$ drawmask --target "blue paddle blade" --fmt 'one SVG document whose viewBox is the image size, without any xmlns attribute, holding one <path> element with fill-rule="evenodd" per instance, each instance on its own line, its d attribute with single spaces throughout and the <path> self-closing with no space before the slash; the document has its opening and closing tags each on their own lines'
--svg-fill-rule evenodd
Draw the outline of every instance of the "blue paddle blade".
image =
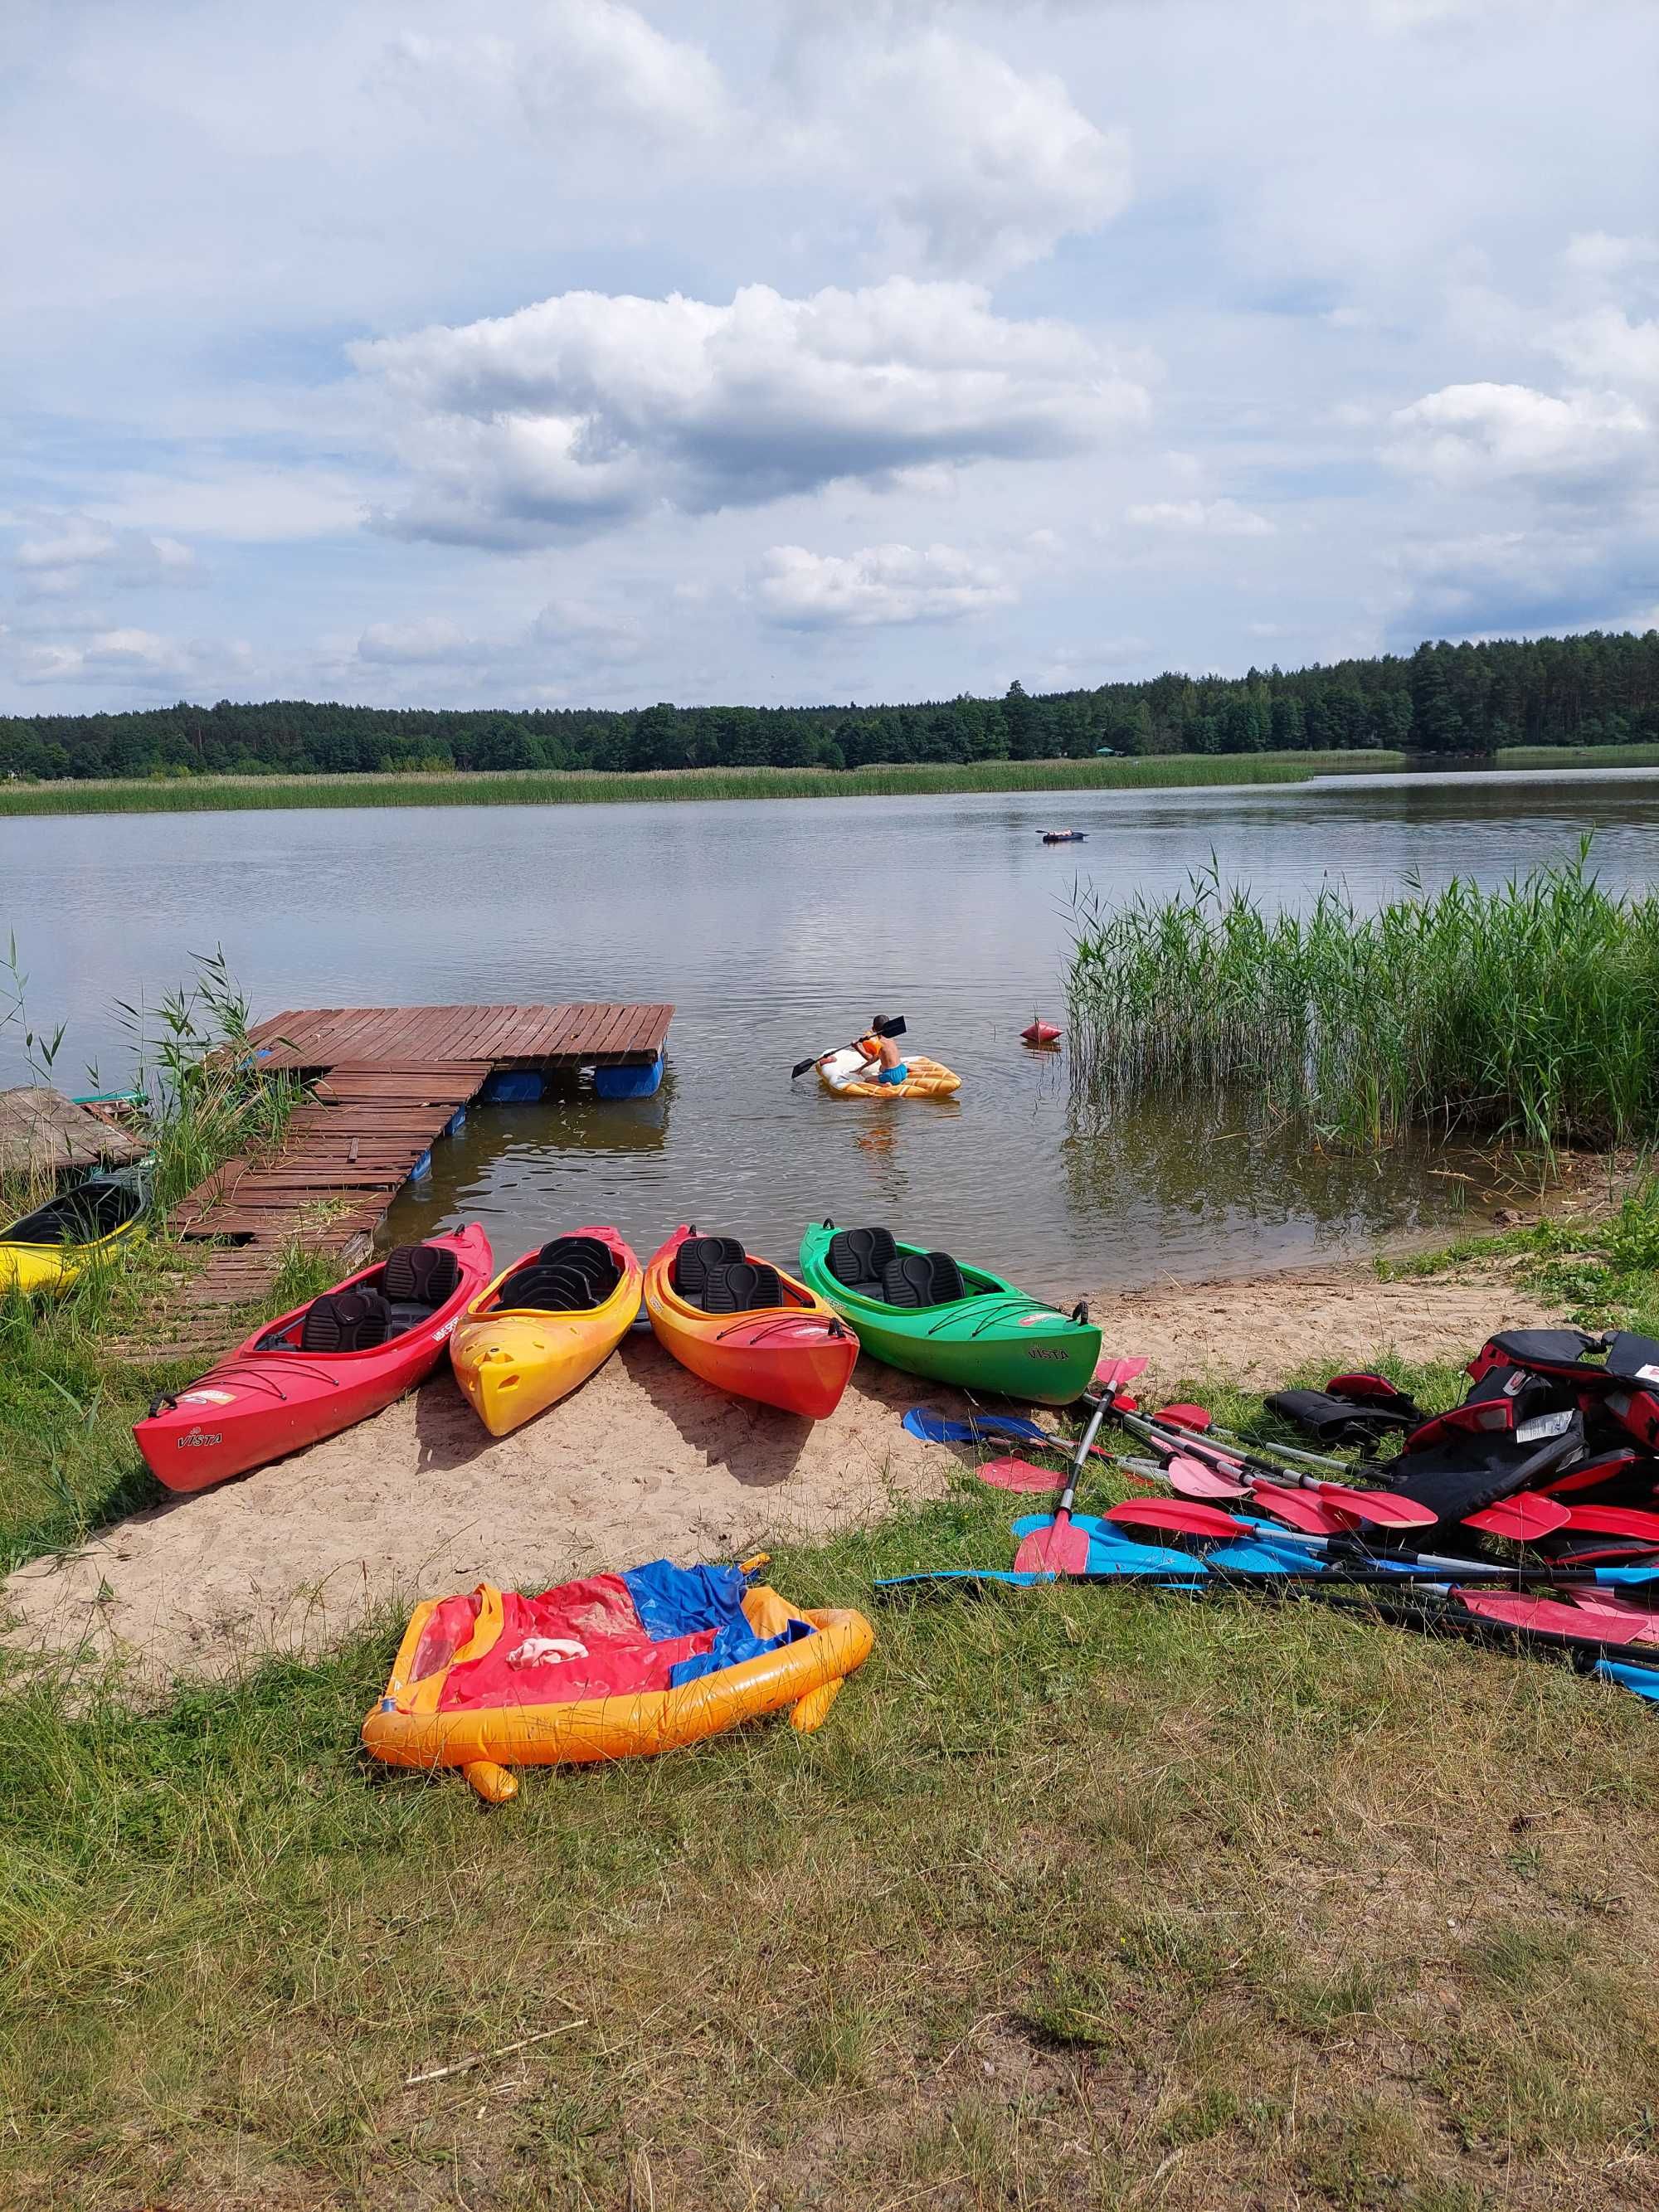
<svg viewBox="0 0 1659 2212">
<path fill-rule="evenodd" d="M 1204 1562 L 1175 1547 L 1136 1543 L 1115 1525 L 1090 1515 L 1073 1515 L 1071 1525 L 1083 1533 L 1088 1540 L 1088 1574 L 1158 1573 L 1174 1571 L 1188 1580 L 1204 1572 Z M 1050 1516 L 1029 1516 L 1013 1523 L 1012 1534 L 1020 1539 L 1049 1525 Z"/>
<path fill-rule="evenodd" d="M 902 1417 L 902 1426 L 921 1440 L 945 1443 L 975 1443 L 992 1437 L 1012 1437 L 1024 1441 L 1035 1440 L 1051 1443 L 1057 1441 L 1036 1423 L 1020 1417 L 994 1414 L 980 1415 L 967 1422 L 947 1419 L 921 1407 L 912 1407 Z"/>
<path fill-rule="evenodd" d="M 1256 1574 L 1319 1575 L 1328 1571 L 1322 1562 L 1307 1554 L 1282 1552 L 1267 1545 L 1241 1541 L 1208 1550 L 1204 1556 L 1206 1564 L 1213 1570 Z"/>
<path fill-rule="evenodd" d="M 1599 1676 L 1627 1689 L 1647 1701 L 1659 1703 L 1659 1671 L 1602 1658 L 1596 1662 L 1594 1671 Z"/>
<path fill-rule="evenodd" d="M 1659 1569 L 1650 1566 L 1631 1565 L 1622 1566 L 1614 1565 L 1595 1569 L 1594 1574 L 1596 1583 L 1609 1586 L 1635 1586 L 1650 1583 L 1659 1579 Z"/>
</svg>

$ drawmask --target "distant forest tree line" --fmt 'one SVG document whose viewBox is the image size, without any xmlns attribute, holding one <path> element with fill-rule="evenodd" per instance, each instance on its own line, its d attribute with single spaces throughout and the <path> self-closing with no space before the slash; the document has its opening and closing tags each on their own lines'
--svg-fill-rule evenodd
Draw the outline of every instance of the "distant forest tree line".
<svg viewBox="0 0 1659 2212">
<path fill-rule="evenodd" d="M 1659 631 L 1471 644 L 1425 643 L 1414 653 L 1225 678 L 1167 673 L 1149 680 L 1031 696 L 1016 681 L 1001 698 L 969 697 L 895 706 L 770 708 L 655 705 L 640 709 L 421 710 L 284 702 L 0 719 L 0 775 L 43 779 L 514 769 L 658 770 L 702 767 L 859 768 L 872 764 L 1085 758 L 1105 748 L 1124 755 L 1400 749 L 1438 755 L 1486 755 L 1505 746 L 1659 742 Z"/>
</svg>

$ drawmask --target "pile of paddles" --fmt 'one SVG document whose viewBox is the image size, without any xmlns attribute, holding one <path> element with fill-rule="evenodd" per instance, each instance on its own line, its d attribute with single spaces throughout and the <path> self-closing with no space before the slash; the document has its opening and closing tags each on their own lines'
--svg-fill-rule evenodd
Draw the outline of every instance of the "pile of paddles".
<svg viewBox="0 0 1659 2212">
<path fill-rule="evenodd" d="M 1139 1583 L 1195 1595 L 1242 1590 L 1317 1595 L 1413 1626 L 1446 1631 L 1561 1657 L 1659 1703 L 1659 1340 L 1620 1332 L 1602 1337 L 1563 1329 L 1505 1332 L 1490 1339 L 1467 1369 L 1473 1384 L 1459 1407 L 1430 1416 L 1383 1376 L 1362 1373 L 1334 1376 L 1323 1391 L 1283 1391 L 1267 1406 L 1323 1444 L 1353 1448 L 1358 1459 L 1247 1441 L 1215 1425 L 1205 1407 L 1182 1403 L 1145 1413 L 1127 1389 L 1148 1362 L 1103 1359 L 1096 1372 L 1088 1428 L 1075 1446 L 1020 1417 L 983 1413 L 958 1422 L 913 1408 L 904 1425 L 927 1441 L 1020 1445 L 1067 1455 L 1071 1466 L 1058 1476 L 1021 1458 L 997 1458 L 976 1470 L 989 1485 L 1015 1492 L 1060 1492 L 1052 1511 L 1015 1522 L 1018 1545 L 1012 1570 L 954 1569 L 893 1577 L 878 1586 L 889 1597 L 930 1589 L 1030 1587 L 1063 1577 L 1100 1584 Z M 1133 1498 L 1097 1515 L 1074 1511 L 1075 1492 L 1091 1458 L 1164 1495 Z M 1095 1440 L 1109 1419 L 1132 1447 L 1110 1452 Z M 1378 1449 L 1398 1437 L 1398 1454 L 1380 1461 Z"/>
</svg>

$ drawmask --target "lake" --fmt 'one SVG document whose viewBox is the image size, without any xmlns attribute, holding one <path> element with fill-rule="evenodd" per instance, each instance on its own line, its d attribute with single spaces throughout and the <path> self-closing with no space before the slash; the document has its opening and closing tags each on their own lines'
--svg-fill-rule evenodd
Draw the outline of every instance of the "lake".
<svg viewBox="0 0 1659 2212">
<path fill-rule="evenodd" d="M 15 930 L 34 1024 L 69 1024 L 57 1079 L 67 1090 L 125 1079 L 131 1056 L 113 1001 L 155 1000 L 190 973 L 192 955 L 222 945 L 258 1017 L 303 1006 L 575 999 L 673 1000 L 667 1079 L 653 1100 L 480 1108 L 392 1211 L 398 1237 L 479 1217 L 504 1257 L 582 1221 L 614 1221 L 644 1253 L 684 1218 L 787 1260 L 808 1219 L 887 1220 L 914 1238 L 991 1263 L 1048 1292 L 1268 1267 L 1455 1222 L 1464 1188 L 1429 1149 L 1355 1160 L 1321 1152 L 1300 1135 L 1270 1136 L 1146 1108 L 1098 1130 L 1072 1113 L 1064 1054 L 1033 1054 L 1018 1038 L 1034 1014 L 1063 1021 L 1068 908 L 1079 883 L 1113 899 L 1168 892 L 1207 866 L 1281 903 L 1304 903 L 1328 875 L 1370 904 L 1415 877 L 1431 889 L 1460 872 L 1488 882 L 1571 852 L 1587 830 L 1608 884 L 1645 887 L 1659 877 L 1659 774 L 1355 777 L 1260 789 L 190 815 L 0 819 L 0 933 Z M 788 1072 L 795 1060 L 848 1041 L 875 1012 L 904 1015 L 911 1047 L 949 1063 L 963 1079 L 954 1101 L 842 1102 Z M 25 1079 L 16 1024 L 0 1030 L 0 1084 Z M 1087 844 L 1045 848 L 1037 832 L 1054 824 L 1086 829 Z"/>
</svg>

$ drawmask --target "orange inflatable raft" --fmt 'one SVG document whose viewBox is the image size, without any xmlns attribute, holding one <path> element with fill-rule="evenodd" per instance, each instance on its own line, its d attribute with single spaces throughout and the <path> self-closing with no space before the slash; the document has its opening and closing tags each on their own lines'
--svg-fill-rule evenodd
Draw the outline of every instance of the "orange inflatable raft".
<svg viewBox="0 0 1659 2212">
<path fill-rule="evenodd" d="M 741 1567 L 680 1568 L 661 1560 L 621 1573 L 592 1577 L 527 1597 L 483 1584 L 470 1595 L 422 1602 L 409 1621 L 384 1695 L 362 1726 L 365 1748 L 387 1764 L 425 1769 L 459 1765 L 479 1796 L 499 1803 L 517 1794 L 511 1765 L 603 1761 L 662 1753 L 786 1709 L 799 1732 L 821 1726 L 845 1680 L 869 1656 L 874 1632 L 863 1615 L 852 1610 L 799 1611 Z"/>
</svg>

